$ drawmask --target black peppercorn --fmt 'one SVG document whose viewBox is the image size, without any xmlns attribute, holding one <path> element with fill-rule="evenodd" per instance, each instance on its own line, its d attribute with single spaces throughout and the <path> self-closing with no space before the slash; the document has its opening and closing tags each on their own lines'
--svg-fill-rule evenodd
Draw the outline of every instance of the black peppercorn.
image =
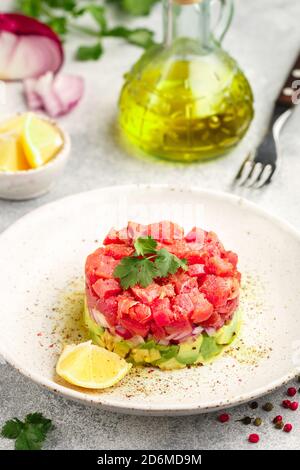
<svg viewBox="0 0 300 470">
<path fill-rule="evenodd" d="M 258 407 L 258 403 L 256 401 L 252 401 L 254 402 L 251 402 L 249 406 L 250 406 L 251 409 L 257 409 Z"/>
<path fill-rule="evenodd" d="M 283 429 L 284 425 L 283 421 L 279 421 L 275 424 L 275 428 L 278 429 Z"/>
<path fill-rule="evenodd" d="M 263 410 L 269 412 L 273 410 L 273 406 L 272 403 L 268 402 L 266 403 L 262 406 L 262 408 Z"/>
</svg>

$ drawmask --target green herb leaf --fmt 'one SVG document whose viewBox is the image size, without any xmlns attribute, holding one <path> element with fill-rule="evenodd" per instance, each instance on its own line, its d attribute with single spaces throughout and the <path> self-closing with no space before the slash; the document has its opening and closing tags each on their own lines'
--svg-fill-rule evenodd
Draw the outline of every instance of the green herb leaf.
<svg viewBox="0 0 300 470">
<path fill-rule="evenodd" d="M 76 0 L 39 0 L 39 3 L 45 3 L 50 7 L 52 8 L 64 10 L 70 12 L 74 10 L 76 6 Z"/>
<path fill-rule="evenodd" d="M 23 12 L 25 15 L 30 16 L 37 18 L 40 16 L 41 12 L 41 0 L 19 0 L 17 4 L 17 9 Z"/>
<path fill-rule="evenodd" d="M 169 274 L 175 274 L 180 268 L 187 271 L 187 262 L 170 253 L 167 249 L 163 248 L 157 251 L 157 242 L 151 237 L 139 237 L 134 244 L 136 250 L 134 255 L 129 257 L 124 257 L 116 267 L 113 274 L 115 278 L 121 279 L 120 280 L 121 285 L 125 290 L 138 284 L 144 288 L 151 284 L 155 278 L 165 277 Z"/>
<path fill-rule="evenodd" d="M 23 424 L 19 419 L 15 418 L 14 419 L 7 421 L 4 425 L 1 432 L 1 435 L 6 438 L 11 439 L 16 439 L 19 435 L 22 430 L 24 425 Z"/>
<path fill-rule="evenodd" d="M 133 15 L 139 16 L 140 15 L 148 15 L 154 5 L 154 4 L 158 2 L 158 0 L 121 0 L 121 5 L 124 10 L 129 13 Z"/>
<path fill-rule="evenodd" d="M 151 31 L 145 28 L 139 28 L 135 30 L 134 30 L 129 33 L 127 37 L 127 41 L 130 43 L 146 49 L 150 47 L 155 44 L 154 39 L 153 40 L 154 33 Z"/>
<path fill-rule="evenodd" d="M 65 17 L 56 17 L 47 22 L 48 26 L 50 26 L 53 31 L 60 35 L 65 35 L 67 32 L 67 18 Z"/>
<path fill-rule="evenodd" d="M 2 429 L 2 436 L 11 439 L 16 439 L 15 444 L 15 450 L 40 450 L 48 432 L 53 428 L 52 421 L 46 418 L 40 413 L 27 414 L 24 423 L 16 418 L 15 418 L 6 422 Z"/>
<path fill-rule="evenodd" d="M 137 238 L 137 239 L 134 244 L 135 249 L 138 256 L 143 256 L 147 254 L 151 254 L 156 253 L 157 242 L 150 236 L 146 237 L 147 238 L 141 237 Z"/>
<path fill-rule="evenodd" d="M 76 59 L 81 61 L 96 60 L 103 54 L 103 48 L 101 43 L 100 42 L 90 46 L 80 46 L 77 50 L 76 55 Z"/>
<path fill-rule="evenodd" d="M 187 270 L 187 264 L 186 260 L 179 259 L 178 257 L 172 254 L 166 249 L 162 248 L 157 252 L 157 256 L 155 260 L 155 265 L 157 270 L 160 274 L 160 277 L 165 277 L 169 274 L 175 274 L 179 268 L 184 269 L 182 270 Z"/>
<path fill-rule="evenodd" d="M 153 31 L 145 28 L 139 28 L 131 30 L 123 26 L 118 26 L 105 32 L 105 36 L 118 37 L 126 39 L 130 43 L 146 49 L 154 44 L 155 44 L 154 39 L 153 40 L 154 35 Z"/>
<path fill-rule="evenodd" d="M 104 7 L 99 5 L 96 5 L 90 4 L 88 5 L 77 10 L 76 10 L 75 14 L 76 16 L 80 16 L 86 13 L 89 13 L 96 22 L 100 28 L 101 32 L 105 32 L 107 29 L 106 11 Z"/>
<path fill-rule="evenodd" d="M 142 287 L 146 287 L 151 284 L 154 278 L 157 277 L 157 272 L 153 262 L 147 259 L 140 259 L 136 257 L 124 257 L 115 269 L 114 272 L 114 277 L 119 278 L 122 286 L 125 290 L 138 284 Z"/>
</svg>

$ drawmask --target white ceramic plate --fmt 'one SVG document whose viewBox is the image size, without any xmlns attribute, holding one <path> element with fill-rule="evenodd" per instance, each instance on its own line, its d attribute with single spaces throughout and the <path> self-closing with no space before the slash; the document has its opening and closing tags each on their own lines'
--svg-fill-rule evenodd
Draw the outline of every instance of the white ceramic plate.
<svg viewBox="0 0 300 470">
<path fill-rule="evenodd" d="M 72 196 L 42 207 L 21 219 L 0 236 L 0 293 L 1 303 L 0 326 L 0 351 L 4 358 L 26 376 L 53 391 L 71 398 L 112 410 L 130 413 L 171 415 L 199 413 L 235 405 L 271 391 L 296 375 L 299 363 L 300 313 L 300 237 L 294 229 L 248 202 L 239 198 L 221 193 L 157 186 L 125 186 L 99 190 Z M 117 387 L 104 391 L 87 391 L 69 386 L 55 376 L 55 365 L 63 343 L 81 340 L 80 317 L 84 284 L 83 273 L 85 258 L 99 243 L 112 226 L 121 227 L 131 220 L 147 223 L 170 218 L 188 229 L 195 225 L 216 231 L 227 248 L 236 251 L 240 258 L 240 269 L 243 274 L 243 287 L 241 301 L 245 319 L 241 337 L 223 357 L 209 366 L 166 372 L 146 368 L 129 374 Z"/>
</svg>

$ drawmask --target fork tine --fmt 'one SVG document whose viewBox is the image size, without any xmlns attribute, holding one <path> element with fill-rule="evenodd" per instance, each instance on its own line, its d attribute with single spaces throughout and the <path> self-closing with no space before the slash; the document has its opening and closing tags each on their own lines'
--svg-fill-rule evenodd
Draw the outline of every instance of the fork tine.
<svg viewBox="0 0 300 470">
<path fill-rule="evenodd" d="M 269 176 L 262 186 L 270 184 L 271 181 L 274 174 L 276 170 L 276 165 L 271 165 L 272 170 L 271 171 L 270 175 Z"/>
<path fill-rule="evenodd" d="M 253 184 L 249 185 L 249 188 L 251 188 L 255 187 L 256 184 L 260 182 L 263 175 L 267 167 L 271 166 L 269 165 L 262 165 L 261 171 L 260 171 L 258 175 L 252 183 Z M 262 187 L 265 183 L 264 182 L 262 186 L 258 186 L 258 187 Z"/>
<path fill-rule="evenodd" d="M 244 169 L 247 163 L 250 162 L 251 162 L 251 153 L 249 153 L 246 157 L 241 166 L 239 170 L 234 179 L 234 181 L 238 181 L 241 177 L 243 174 Z"/>
</svg>

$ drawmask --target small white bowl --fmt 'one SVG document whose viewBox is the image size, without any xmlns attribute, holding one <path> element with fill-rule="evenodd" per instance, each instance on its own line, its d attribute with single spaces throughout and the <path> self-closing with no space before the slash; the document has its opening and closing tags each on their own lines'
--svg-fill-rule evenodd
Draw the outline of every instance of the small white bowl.
<svg viewBox="0 0 300 470">
<path fill-rule="evenodd" d="M 71 145 L 70 136 L 54 121 L 44 116 L 38 116 L 57 127 L 61 134 L 63 139 L 63 147 L 49 162 L 39 168 L 13 172 L 5 171 L 0 171 L 0 198 L 11 200 L 25 200 L 38 197 L 48 192 L 56 182 L 58 178 L 62 173 L 65 166 L 70 155 Z M 4 119 L 8 119 L 13 116 L 9 116 Z"/>
</svg>

